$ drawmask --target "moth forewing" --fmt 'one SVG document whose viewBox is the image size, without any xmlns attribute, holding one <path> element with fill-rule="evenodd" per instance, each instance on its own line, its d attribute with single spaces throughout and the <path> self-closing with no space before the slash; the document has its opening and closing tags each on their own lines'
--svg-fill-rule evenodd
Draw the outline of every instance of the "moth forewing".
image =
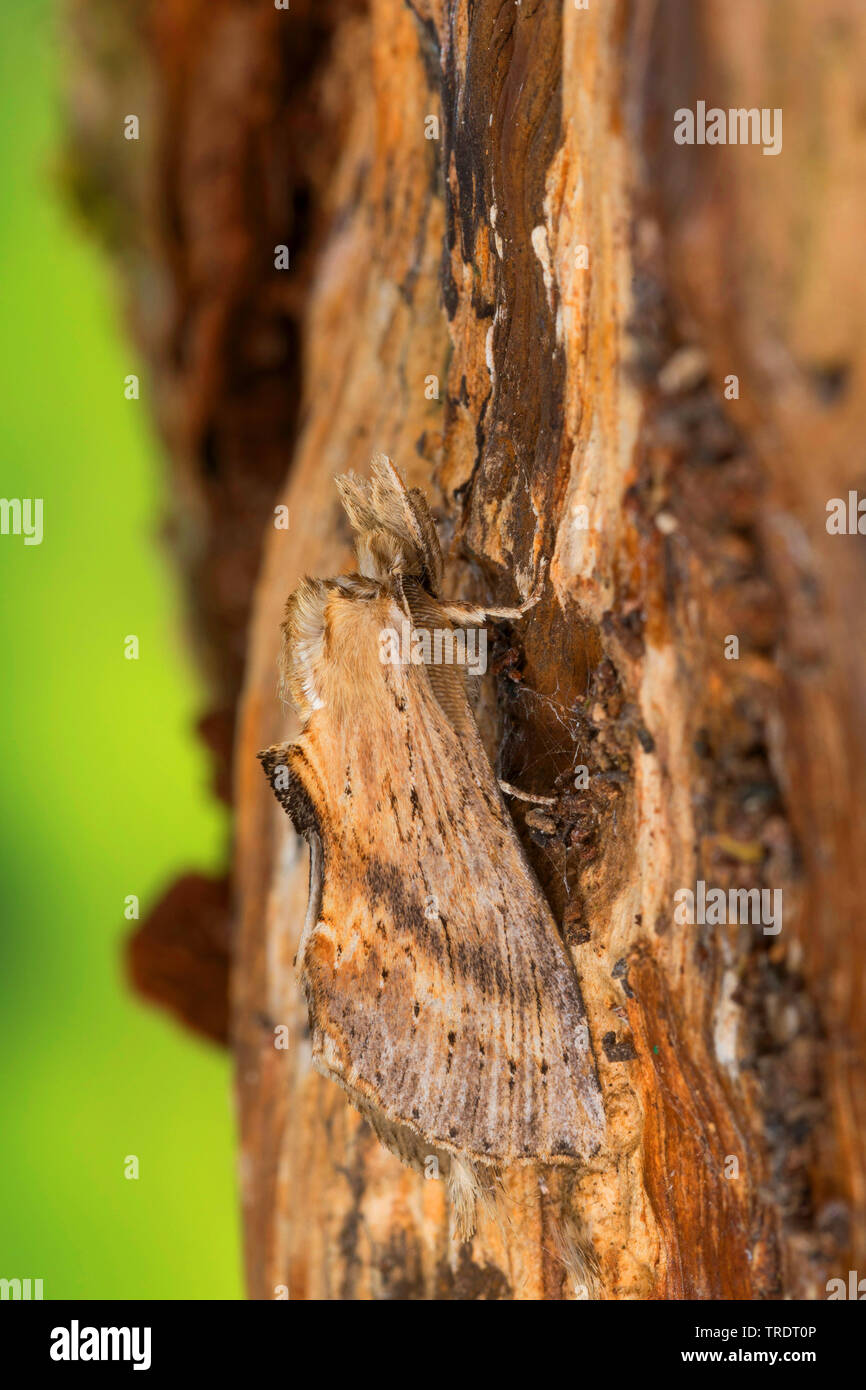
<svg viewBox="0 0 866 1390">
<path fill-rule="evenodd" d="M 353 525 L 383 530 L 408 548 L 410 570 L 376 580 L 353 576 L 308 587 L 291 599 L 284 634 L 289 692 L 300 692 L 304 729 L 296 743 L 261 755 L 278 796 L 299 830 L 311 839 L 311 899 L 297 960 L 310 1011 L 315 1063 L 342 1084 L 387 1145 L 406 1159 L 414 1134 L 423 1146 L 481 1164 L 572 1163 L 589 1157 L 603 1141 L 604 1115 L 578 982 L 542 892 L 529 868 L 466 702 L 461 673 L 383 658 L 382 632 L 396 625 L 449 620 L 435 593 L 436 558 L 418 504 L 407 521 L 408 493 L 391 466 L 379 465 L 367 489 L 355 480 L 341 491 Z M 276 788 L 276 766 L 287 768 L 288 786 Z"/>
</svg>

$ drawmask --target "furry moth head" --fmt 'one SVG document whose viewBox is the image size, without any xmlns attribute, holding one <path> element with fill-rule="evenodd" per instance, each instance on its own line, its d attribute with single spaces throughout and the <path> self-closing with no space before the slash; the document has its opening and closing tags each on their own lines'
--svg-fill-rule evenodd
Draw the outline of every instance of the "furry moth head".
<svg viewBox="0 0 866 1390">
<path fill-rule="evenodd" d="M 297 959 L 310 1014 L 314 1063 L 342 1085 L 388 1147 L 419 1167 L 432 1155 L 459 1160 L 460 1191 L 467 1165 L 574 1164 L 598 1150 L 604 1131 L 603 1109 L 578 980 L 499 792 L 465 696 L 462 673 L 453 667 L 382 662 L 382 629 L 406 621 L 412 630 L 483 620 L 484 610 L 441 598 L 442 558 L 434 522 L 421 492 L 407 489 L 389 459 L 377 459 L 369 482 L 350 476 L 337 480 L 343 504 L 357 536 L 358 573 L 331 580 L 305 579 L 290 597 L 283 626 L 282 683 L 305 725 L 297 742 L 272 748 L 260 756 L 280 801 L 311 845 L 311 897 Z"/>
</svg>

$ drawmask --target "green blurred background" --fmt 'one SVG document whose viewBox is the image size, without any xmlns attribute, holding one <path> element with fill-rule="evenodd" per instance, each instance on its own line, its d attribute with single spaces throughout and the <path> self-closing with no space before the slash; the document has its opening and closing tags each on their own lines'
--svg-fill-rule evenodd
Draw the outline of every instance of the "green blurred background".
<svg viewBox="0 0 866 1390">
<path fill-rule="evenodd" d="M 230 1061 L 130 995 L 121 971 L 125 896 L 140 895 L 142 917 L 177 871 L 218 868 L 226 854 L 226 817 L 209 792 L 207 762 L 192 732 L 203 698 L 182 640 L 178 585 L 157 537 L 165 505 L 163 469 L 145 403 L 124 400 L 123 378 L 140 367 L 124 334 L 112 277 L 66 208 L 54 172 L 61 143 L 60 68 L 53 0 L 4 0 L 0 12 L 0 285 L 0 497 L 44 497 L 44 541 L 27 547 L 20 536 L 0 536 L 0 646 L 3 676 L 0 763 L 2 930 L 0 937 L 0 1278 L 43 1278 L 45 1298 L 227 1298 L 241 1296 Z M 124 660 L 124 636 L 139 635 L 140 661 Z M 132 1153 L 140 1160 L 140 1180 L 126 1180 L 123 1161 Z"/>
</svg>

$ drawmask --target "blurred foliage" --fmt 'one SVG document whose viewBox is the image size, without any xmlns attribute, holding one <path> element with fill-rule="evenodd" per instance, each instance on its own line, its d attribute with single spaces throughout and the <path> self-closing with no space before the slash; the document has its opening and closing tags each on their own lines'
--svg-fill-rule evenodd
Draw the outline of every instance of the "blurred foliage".
<svg viewBox="0 0 866 1390">
<path fill-rule="evenodd" d="M 3 671 L 0 769 L 3 925 L 0 989 L 4 1044 L 0 1061 L 0 1277 L 43 1278 L 45 1298 L 225 1298 L 241 1296 L 230 1060 L 136 1000 L 123 979 L 124 899 L 139 894 L 142 916 L 177 871 L 218 868 L 226 855 L 226 817 L 209 792 L 207 762 L 192 730 L 203 699 L 182 642 L 177 584 L 158 536 L 166 502 L 158 445 L 150 430 L 146 373 L 125 338 L 114 287 L 103 261 L 65 202 L 58 170 L 63 141 L 59 81 L 64 61 L 51 0 L 6 0 L 0 12 L 0 178 L 4 192 L 0 223 L 3 299 L 0 376 L 0 496 L 44 498 L 43 544 L 25 547 L 22 536 L 0 535 L 0 643 Z M 142 400 L 125 401 L 122 382 L 131 370 L 142 373 Z M 140 660 L 124 660 L 124 637 L 139 637 Z M 139 1180 L 124 1178 L 126 1156 L 139 1158 Z"/>
</svg>

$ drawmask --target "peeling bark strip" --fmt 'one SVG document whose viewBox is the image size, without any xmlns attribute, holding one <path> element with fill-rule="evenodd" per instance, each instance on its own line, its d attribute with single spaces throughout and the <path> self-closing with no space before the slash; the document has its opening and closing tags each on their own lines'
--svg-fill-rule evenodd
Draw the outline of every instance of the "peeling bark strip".
<svg viewBox="0 0 866 1390">
<path fill-rule="evenodd" d="M 561 139 L 561 7 L 538 2 L 521 6 L 484 4 L 450 7 L 441 46 L 447 260 L 443 263 L 443 300 L 451 322 L 454 345 L 446 417 L 448 433 L 458 432 L 462 423 L 474 422 L 475 449 L 451 452 L 440 479 L 446 491 L 465 496 L 460 538 L 469 552 L 504 569 L 531 570 L 554 533 L 557 510 L 565 361 L 557 335 L 544 206 L 548 173 Z M 538 520 L 538 535 L 521 536 L 522 512 L 530 495 Z"/>
<path fill-rule="evenodd" d="M 866 286 L 859 263 L 866 169 L 855 82 L 866 61 L 866 19 L 857 0 L 839 0 L 827 14 L 806 0 L 668 0 L 575 5 L 554 0 L 376 0 L 351 6 L 294 0 L 288 12 L 234 0 L 142 0 L 140 14 L 156 23 L 141 103 L 163 132 L 136 169 L 84 123 L 85 193 L 119 187 L 142 212 L 119 238 L 127 270 L 156 272 L 166 296 L 140 295 L 138 318 L 178 476 L 179 531 L 212 661 L 231 673 L 216 703 L 230 710 L 240 675 L 239 641 L 268 505 L 288 505 L 291 531 L 268 531 L 254 600 L 235 759 L 237 925 L 232 968 L 249 1290 L 253 1297 L 332 1298 L 572 1298 L 557 1246 L 568 1240 L 590 1297 L 755 1298 L 825 1294 L 826 1280 L 866 1266 L 866 993 L 862 988 L 862 905 L 866 898 L 866 654 L 851 624 L 865 583 L 858 538 L 827 535 L 826 500 L 864 489 Z M 307 857 L 260 777 L 255 751 L 297 736 L 274 698 L 274 674 L 283 604 L 302 574 L 339 574 L 351 561 L 332 479 L 385 449 L 431 498 L 451 548 L 446 588 L 481 604 L 512 604 L 544 555 L 551 568 L 544 600 L 520 629 L 499 628 L 477 702 L 478 725 L 501 778 L 548 800 L 511 812 L 580 978 L 607 1120 L 606 1144 L 588 1167 L 541 1182 L 529 1169 L 507 1176 L 512 1225 L 483 1220 L 469 1246 L 451 1242 L 443 1183 L 404 1170 L 332 1084 L 310 1070 L 306 1012 L 292 971 L 307 898 Z M 698 105 L 783 111 L 783 151 L 676 144 L 675 110 Z M 783 931 L 675 921 L 674 894 L 702 882 L 729 891 L 782 890 Z M 204 1018 L 186 956 L 166 973 L 175 1008 Z M 74 6 L 94 42 L 107 11 L 98 0 Z M 111 63 L 115 108 L 136 109 L 126 77 Z M 271 272 L 274 241 L 290 244 L 292 271 Z M 273 1047 L 278 1024 L 289 1026 L 289 1050 Z M 292 455 L 280 498 L 267 496 Z M 156 945 L 175 948 L 163 917 Z"/>
</svg>

